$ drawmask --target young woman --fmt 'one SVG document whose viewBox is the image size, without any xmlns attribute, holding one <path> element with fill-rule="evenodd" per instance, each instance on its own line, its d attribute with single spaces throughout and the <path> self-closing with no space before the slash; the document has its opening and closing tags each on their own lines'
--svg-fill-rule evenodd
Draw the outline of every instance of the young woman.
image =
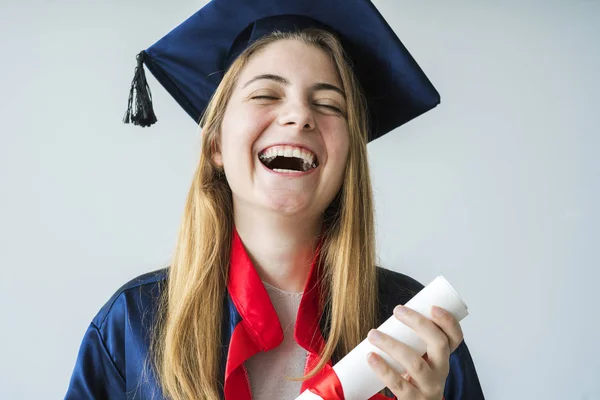
<svg viewBox="0 0 600 400">
<path fill-rule="evenodd" d="M 231 62 L 204 110 L 202 122 L 202 150 L 187 201 L 174 258 L 169 268 L 138 277 L 118 290 L 97 315 L 85 334 L 66 399 L 295 399 L 305 388 L 313 388 L 325 398 L 342 399 L 330 367 L 366 337 L 408 369 L 406 375 L 400 376 L 379 357 L 371 354 L 368 361 L 388 390 L 385 394 L 402 399 L 437 400 L 482 399 L 483 395 L 459 323 L 445 311 L 436 308 L 433 321 L 401 306 L 423 287 L 410 277 L 376 267 L 372 199 L 366 145 L 373 130 L 366 113 L 373 111 L 333 29 L 301 27 L 296 18 L 290 29 L 281 29 L 281 15 L 276 25 L 270 16 L 269 29 L 259 34 L 259 24 L 253 25 L 252 34 L 260 36 L 240 49 L 232 45 Z M 372 330 L 393 313 L 403 322 L 414 329 L 428 346 L 425 358 L 403 344 Z M 171 93 L 176 93 L 152 61 L 144 60 Z M 138 83 L 146 83 L 138 66 Z M 382 392 L 373 399 L 387 398 Z"/>
</svg>

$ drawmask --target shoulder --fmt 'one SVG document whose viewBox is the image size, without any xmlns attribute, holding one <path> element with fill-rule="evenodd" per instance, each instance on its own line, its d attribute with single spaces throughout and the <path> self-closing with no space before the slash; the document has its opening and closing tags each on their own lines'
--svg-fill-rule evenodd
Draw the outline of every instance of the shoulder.
<svg viewBox="0 0 600 400">
<path fill-rule="evenodd" d="M 404 274 L 380 267 L 377 267 L 377 274 L 379 283 L 380 291 L 391 292 L 399 292 L 405 295 L 412 297 L 422 289 L 424 285 L 415 279 Z"/>
<path fill-rule="evenodd" d="M 168 268 L 164 268 L 137 276 L 121 286 L 109 299 L 101 308 L 92 321 L 93 324 L 101 330 L 111 317 L 120 316 L 136 310 L 142 312 L 145 307 L 156 305 L 160 299 L 164 284 L 166 281 Z"/>
<path fill-rule="evenodd" d="M 395 306 L 406 303 L 420 291 L 425 286 L 413 278 L 401 273 L 380 267 L 377 267 L 379 306 L 381 318 L 386 319 L 391 315 Z"/>
<path fill-rule="evenodd" d="M 163 269 L 141 275 L 125 283 L 111 296 L 92 320 L 82 340 L 68 391 L 65 399 L 74 399 L 89 398 L 92 393 L 94 398 L 122 398 L 130 380 L 135 382 L 142 376 L 151 338 L 151 333 L 163 287 L 167 277 L 167 270 Z"/>
</svg>

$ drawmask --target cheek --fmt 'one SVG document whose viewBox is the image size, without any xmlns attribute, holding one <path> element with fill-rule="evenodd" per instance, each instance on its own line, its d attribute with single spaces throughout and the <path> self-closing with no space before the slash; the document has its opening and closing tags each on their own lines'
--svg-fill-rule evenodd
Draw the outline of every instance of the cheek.
<svg viewBox="0 0 600 400">
<path fill-rule="evenodd" d="M 221 131 L 221 149 L 224 161 L 227 165 L 228 160 L 235 160 L 234 164 L 252 155 L 253 148 L 253 144 L 262 131 L 264 116 L 261 120 L 261 114 L 256 112 L 253 113 L 243 108 L 238 108 L 234 109 L 228 109 L 224 118 Z"/>
<path fill-rule="evenodd" d="M 232 143 L 239 148 L 247 148 L 247 144 L 252 144 L 268 126 L 272 118 L 265 110 L 249 107 L 239 107 L 231 110 L 229 117 L 223 124 L 223 140 L 228 143 Z"/>
<path fill-rule="evenodd" d="M 346 164 L 349 152 L 350 142 L 348 129 L 345 127 L 338 127 L 332 131 L 333 133 L 325 138 L 329 161 L 334 163 L 342 169 Z"/>
</svg>

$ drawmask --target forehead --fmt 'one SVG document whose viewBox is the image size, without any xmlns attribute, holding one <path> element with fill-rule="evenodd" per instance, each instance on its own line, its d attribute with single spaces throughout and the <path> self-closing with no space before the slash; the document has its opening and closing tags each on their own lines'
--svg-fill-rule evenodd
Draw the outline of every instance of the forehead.
<svg viewBox="0 0 600 400">
<path fill-rule="evenodd" d="M 239 80 L 242 85 L 248 80 L 260 74 L 270 74 L 279 75 L 291 81 L 292 84 L 313 84 L 317 82 L 331 83 L 341 86 L 341 80 L 331 56 L 324 50 L 314 45 L 303 43 L 297 40 L 287 39 L 277 41 L 266 46 L 252 56 L 246 66 L 242 69 Z"/>
</svg>

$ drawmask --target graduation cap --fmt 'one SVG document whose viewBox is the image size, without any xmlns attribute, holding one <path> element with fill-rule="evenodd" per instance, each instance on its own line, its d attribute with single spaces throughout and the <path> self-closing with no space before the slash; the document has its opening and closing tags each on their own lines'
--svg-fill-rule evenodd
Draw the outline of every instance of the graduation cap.
<svg viewBox="0 0 600 400">
<path fill-rule="evenodd" d="M 157 122 L 152 106 L 151 94 L 143 69 L 144 63 L 147 68 L 197 124 L 228 68 L 238 55 L 254 41 L 276 30 L 286 32 L 313 27 L 325 29 L 336 34 L 349 57 L 366 99 L 369 118 L 369 140 L 373 140 L 435 107 L 440 101 L 439 94 L 416 62 L 370 0 L 212 0 L 206 5 L 150 47 L 137 55 L 137 65 L 129 96 L 128 109 L 122 121 L 145 127 Z"/>
</svg>

